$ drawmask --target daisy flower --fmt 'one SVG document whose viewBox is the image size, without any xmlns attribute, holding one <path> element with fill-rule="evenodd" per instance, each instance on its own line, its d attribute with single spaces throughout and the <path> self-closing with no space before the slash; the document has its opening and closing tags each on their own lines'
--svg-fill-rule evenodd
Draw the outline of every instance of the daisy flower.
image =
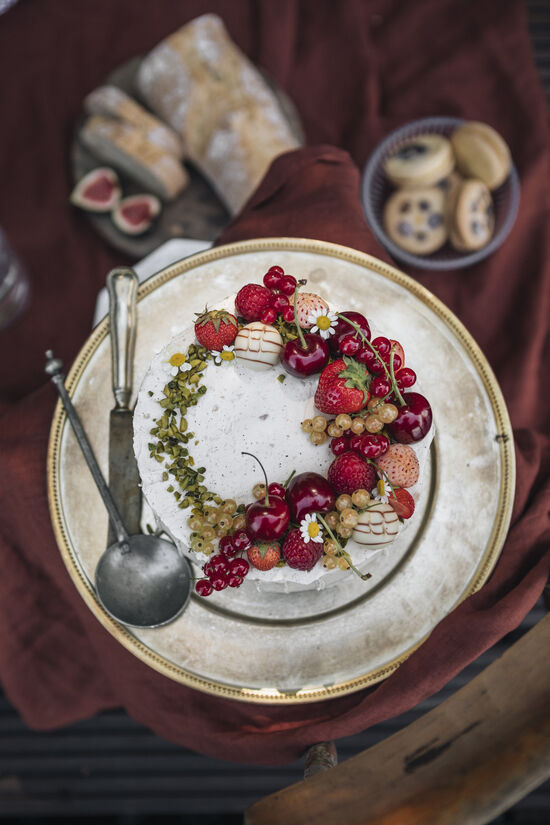
<svg viewBox="0 0 550 825">
<path fill-rule="evenodd" d="M 212 351 L 212 355 L 214 359 L 215 365 L 220 365 L 223 361 L 227 362 L 232 361 L 235 357 L 234 350 L 234 346 L 224 345 L 222 351 Z"/>
<path fill-rule="evenodd" d="M 307 514 L 300 524 L 300 533 L 305 543 L 309 543 L 310 540 L 317 543 L 323 543 L 323 536 L 321 528 L 317 521 L 317 514 Z"/>
<path fill-rule="evenodd" d="M 308 318 L 308 324 L 312 324 L 310 332 L 314 333 L 318 332 L 322 338 L 327 339 L 335 333 L 334 327 L 338 320 L 336 314 L 332 312 L 322 315 L 318 315 L 317 312 L 312 312 Z"/>
<path fill-rule="evenodd" d="M 374 501 L 384 503 L 388 503 L 388 492 L 386 489 L 386 485 L 383 479 L 381 479 L 377 482 L 377 486 L 371 491 L 371 496 Z"/>
<path fill-rule="evenodd" d="M 186 372 L 191 370 L 191 365 L 187 361 L 178 366 L 172 366 L 169 373 L 173 376 L 177 376 L 181 372 Z"/>
</svg>

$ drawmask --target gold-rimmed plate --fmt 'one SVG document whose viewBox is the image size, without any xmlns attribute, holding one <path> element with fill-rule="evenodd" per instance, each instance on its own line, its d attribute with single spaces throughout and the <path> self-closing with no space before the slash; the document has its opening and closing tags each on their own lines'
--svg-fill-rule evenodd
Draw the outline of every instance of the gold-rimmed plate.
<svg viewBox="0 0 550 825">
<path fill-rule="evenodd" d="M 287 703 L 327 699 L 361 689 L 386 677 L 411 653 L 450 610 L 484 583 L 498 559 L 509 523 L 514 491 L 515 472 L 512 434 L 505 404 L 493 374 L 477 344 L 453 314 L 434 296 L 399 270 L 350 248 L 308 239 L 268 238 L 237 243 L 203 252 L 168 267 L 144 282 L 139 291 L 135 378 L 138 387 L 154 353 L 188 325 L 193 313 L 236 291 L 247 281 L 258 281 L 274 262 L 298 277 L 310 277 L 309 287 L 343 309 L 361 309 L 380 331 L 400 340 L 434 411 L 436 429 L 415 525 L 402 549 L 392 558 L 391 546 L 374 558 L 368 590 L 350 574 L 348 582 L 319 592 L 265 595 L 261 617 L 226 591 L 213 600 L 193 598 L 188 609 L 176 622 L 164 628 L 131 632 L 111 619 L 100 607 L 90 581 L 105 544 L 107 516 L 59 404 L 51 428 L 48 458 L 49 499 L 53 525 L 62 556 L 75 585 L 95 616 L 119 642 L 150 666 L 176 681 L 209 693 L 245 701 Z M 107 468 L 108 414 L 111 403 L 109 326 L 104 319 L 89 337 L 68 374 L 67 385 L 103 469 Z"/>
</svg>

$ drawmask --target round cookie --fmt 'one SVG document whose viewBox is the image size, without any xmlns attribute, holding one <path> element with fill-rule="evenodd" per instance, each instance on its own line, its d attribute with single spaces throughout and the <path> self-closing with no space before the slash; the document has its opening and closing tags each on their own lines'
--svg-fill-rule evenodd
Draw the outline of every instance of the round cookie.
<svg viewBox="0 0 550 825">
<path fill-rule="evenodd" d="M 481 180 L 467 179 L 460 185 L 451 208 L 449 239 L 454 248 L 463 252 L 476 250 L 485 246 L 493 236 L 495 222 L 492 198 L 488 188 Z"/>
<path fill-rule="evenodd" d="M 455 154 L 458 169 L 464 176 L 480 179 L 491 190 L 498 188 L 508 177 L 511 165 L 511 160 L 509 148 L 501 136 L 493 128 L 486 124 L 473 121 L 467 123 L 455 130 L 451 136 L 452 148 Z"/>
<path fill-rule="evenodd" d="M 439 249 L 445 242 L 448 236 L 445 212 L 445 192 L 436 186 L 419 189 L 400 189 L 393 193 L 385 204 L 384 213 L 384 223 L 387 234 L 398 246 L 409 252 L 420 255 L 429 254 Z"/>
<path fill-rule="evenodd" d="M 384 161 L 384 170 L 389 180 L 399 187 L 420 187 L 431 186 L 451 173 L 455 163 L 450 141 L 445 137 L 438 134 L 422 134 L 405 140 L 393 154 Z"/>
</svg>

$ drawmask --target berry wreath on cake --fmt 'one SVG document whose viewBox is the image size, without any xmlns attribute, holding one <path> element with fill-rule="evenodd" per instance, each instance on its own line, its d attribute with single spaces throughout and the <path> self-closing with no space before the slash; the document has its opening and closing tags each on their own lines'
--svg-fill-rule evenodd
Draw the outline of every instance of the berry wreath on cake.
<svg viewBox="0 0 550 825">
<path fill-rule="evenodd" d="M 154 357 L 140 390 L 134 416 L 134 445 L 144 493 L 159 525 L 193 562 L 196 573 L 195 591 L 200 595 L 255 584 L 258 589 L 292 591 L 327 587 L 353 574 L 368 580 L 368 559 L 395 541 L 413 518 L 433 430 L 431 404 L 414 388 L 416 377 L 399 342 L 371 332 L 369 321 L 360 312 L 335 309 L 278 266 L 272 266 L 259 283 L 245 284 L 236 295 L 197 316 L 195 322 Z"/>
</svg>

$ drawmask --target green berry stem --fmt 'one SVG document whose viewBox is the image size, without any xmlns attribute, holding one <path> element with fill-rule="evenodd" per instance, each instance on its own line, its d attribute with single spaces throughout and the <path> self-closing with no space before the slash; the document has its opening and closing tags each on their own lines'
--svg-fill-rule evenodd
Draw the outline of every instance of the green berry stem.
<svg viewBox="0 0 550 825">
<path fill-rule="evenodd" d="M 354 328 L 364 343 L 370 348 L 373 353 L 380 361 L 386 374 L 386 376 L 392 385 L 393 390 L 401 406 L 405 406 L 405 402 L 401 394 L 396 382 L 393 369 L 393 350 L 392 350 L 390 362 L 391 372 L 388 369 L 384 361 L 379 354 L 376 349 L 367 338 L 357 323 L 349 319 L 341 313 L 336 313 L 337 317 L 344 321 Z"/>
<path fill-rule="evenodd" d="M 297 318 L 297 299 L 299 287 L 306 281 L 298 281 L 295 289 L 293 305 L 294 305 L 294 316 L 295 322 L 297 329 L 298 335 L 303 349 L 306 350 L 307 348 L 304 335 L 300 325 Z"/>
<path fill-rule="evenodd" d="M 264 475 L 266 491 L 265 500 L 266 507 L 269 505 L 268 482 L 267 475 L 262 463 L 260 461 L 255 455 L 245 451 L 241 451 L 241 455 L 247 455 L 253 458 L 257 461 L 261 468 Z"/>
<path fill-rule="evenodd" d="M 284 483 L 283 485 L 285 488 L 286 489 L 291 480 L 296 473 L 296 471 L 294 468 L 290 475 Z"/>
<path fill-rule="evenodd" d="M 330 537 L 335 543 L 340 553 L 345 559 L 354 573 L 360 577 L 364 581 L 368 580 L 372 575 L 369 573 L 362 574 L 354 565 L 348 552 L 342 547 L 329 526 L 321 514 L 317 513 L 318 518 L 327 531 Z"/>
</svg>

